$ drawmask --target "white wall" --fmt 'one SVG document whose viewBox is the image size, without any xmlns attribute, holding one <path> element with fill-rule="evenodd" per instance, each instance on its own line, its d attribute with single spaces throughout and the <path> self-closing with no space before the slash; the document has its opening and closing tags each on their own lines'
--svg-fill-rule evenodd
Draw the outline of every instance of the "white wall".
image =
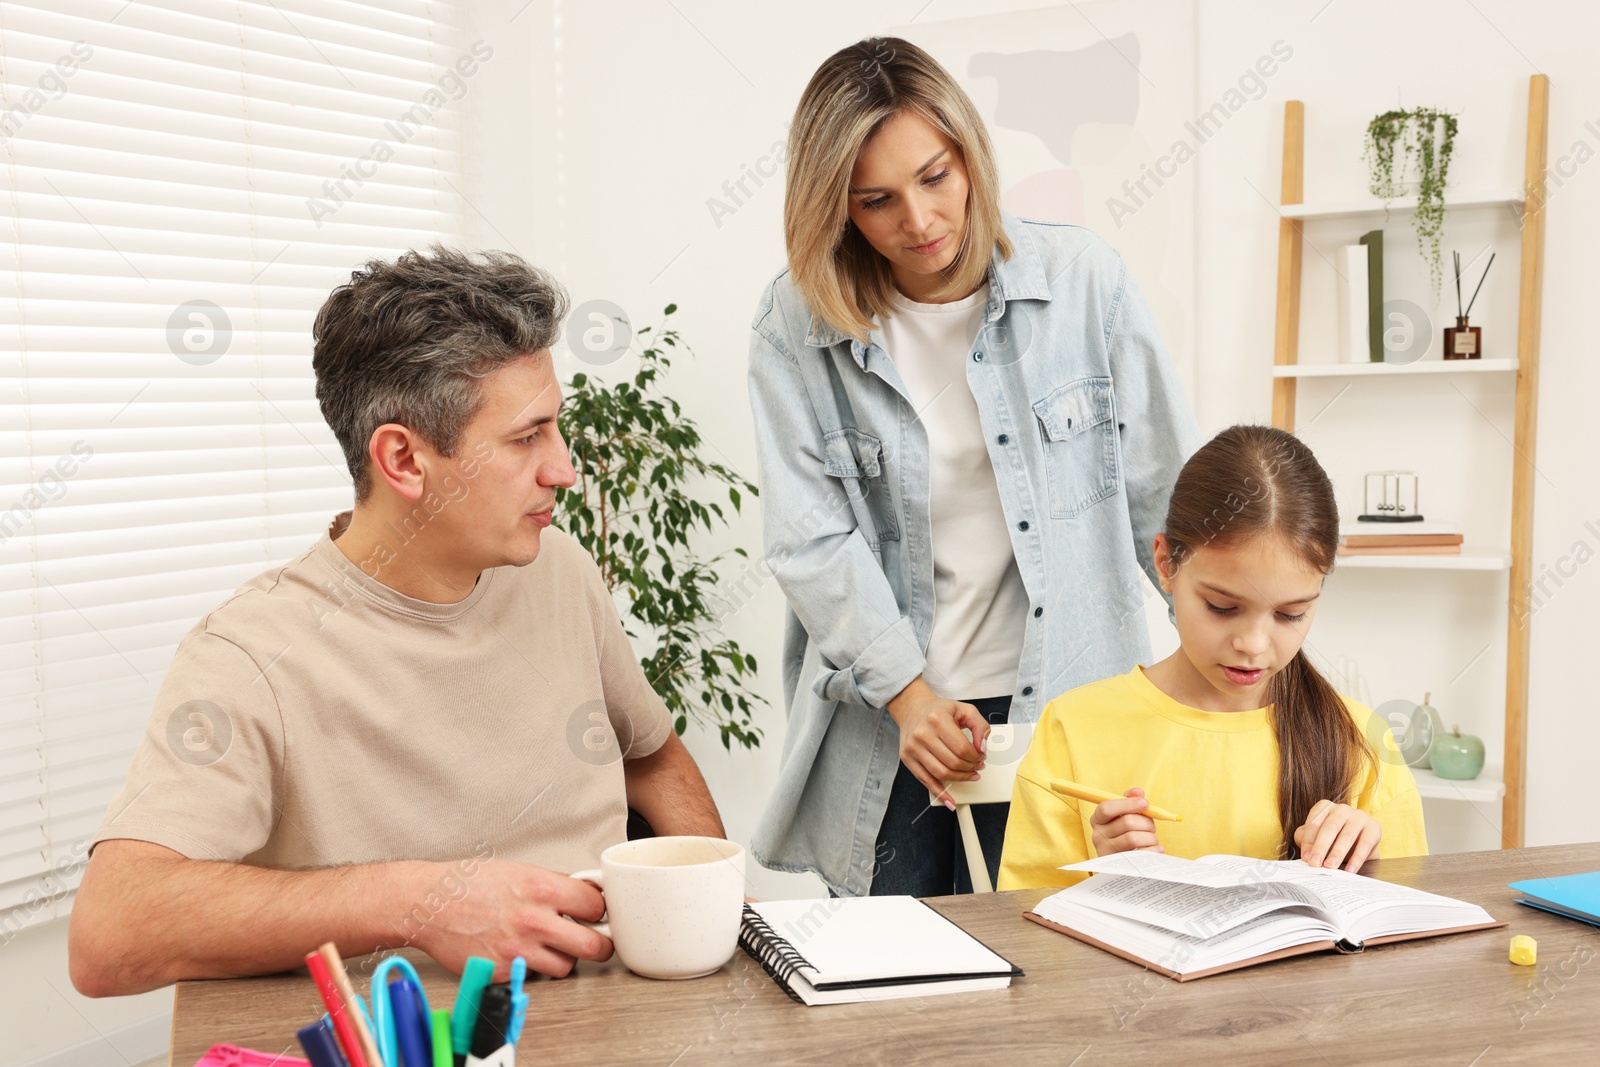
<svg viewBox="0 0 1600 1067">
<path fill-rule="evenodd" d="M 670 300 L 683 306 L 678 323 L 700 357 L 675 366 L 671 386 L 720 458 L 756 478 L 744 380 L 748 325 L 759 290 L 781 263 L 781 179 L 768 180 L 719 225 L 706 204 L 776 143 L 810 72 L 829 52 L 859 37 L 983 15 L 1046 7 L 1040 25 L 1074 17 L 1099 30 L 1124 4 L 1049 5 L 947 0 L 765 5 L 702 2 L 581 4 L 536 0 L 505 34 L 502 22 L 523 0 L 482 10 L 488 39 L 527 58 L 503 65 L 533 97 L 486 124 L 504 137 L 479 149 L 479 171 L 503 179 L 477 199 L 485 244 L 510 234 L 523 252 L 559 272 L 578 300 L 608 298 L 644 325 Z M 1175 340 L 1205 430 L 1269 418 L 1282 102 L 1307 102 L 1307 199 L 1364 196 L 1360 141 L 1367 118 L 1397 103 L 1449 107 L 1462 117 L 1451 186 L 1466 189 L 1519 185 L 1528 73 L 1552 75 L 1551 164 L 1582 138 L 1598 150 L 1596 77 L 1580 51 L 1593 37 L 1597 15 L 1585 4 L 1308 2 L 1209 0 L 1188 14 L 1197 26 L 1193 85 L 1156 77 L 1144 88 L 1154 103 L 1181 92 L 1199 111 L 1218 101 L 1279 40 L 1294 53 L 1196 154 L 1194 353 Z M 1486 738 L 1492 764 L 1500 759 L 1505 575 L 1348 572 L 1334 577 L 1312 644 L 1317 653 L 1363 678 L 1375 702 L 1430 691 L 1447 720 Z M 1461 521 L 1471 543 L 1506 544 L 1511 422 L 1509 377 L 1465 382 L 1301 386 L 1300 429 L 1331 469 L 1344 512 L 1358 511 L 1361 472 L 1395 464 L 1418 469 L 1434 513 Z M 1596 223 L 1598 177 L 1582 168 L 1549 198 L 1535 564 L 1553 566 L 1583 538 L 1599 552 L 1600 496 L 1581 447 L 1596 371 L 1578 355 L 1580 249 Z M 1600 733 L 1570 666 L 1597 600 L 1596 568 L 1580 567 L 1538 609 L 1533 624 L 1529 797 L 1530 841 L 1551 843 L 1594 836 L 1581 817 L 1594 786 L 1581 782 Z M 690 737 L 735 836 L 748 841 L 776 764 L 783 734 L 777 671 L 782 596 L 769 583 L 724 622 L 727 632 L 764 660 L 767 740 L 759 751 L 726 754 L 710 736 Z M 1516 223 L 1493 214 L 1448 219 L 1445 251 L 1495 245 L 1500 254 L 1473 317 L 1497 353 L 1515 345 Z M 1321 257 L 1365 227 L 1308 230 L 1302 359 L 1313 359 L 1332 318 L 1332 274 Z M 1498 807 L 1428 802 L 1434 848 L 1487 848 L 1497 843 Z M 1387 223 L 1389 293 L 1410 296 L 1446 324 L 1452 311 L 1429 294 L 1406 218 Z M 815 881 L 764 874 L 753 879 L 763 893 L 815 891 Z M 757 515 L 750 509 L 720 543 L 759 547 Z M 1170 631 L 1153 622 L 1157 650 L 1170 650 Z M 482 94 L 491 116 L 513 101 Z M 1171 13 L 1171 3 L 1149 3 L 1151 18 Z M 563 373 L 588 368 L 564 355 Z M 605 374 L 630 372 L 626 358 Z"/>
<path fill-rule="evenodd" d="M 173 994 L 170 988 L 129 997 L 93 1000 L 73 990 L 68 973 L 64 919 L 18 931 L 13 937 L 0 942 L 0 1032 L 5 1038 L 0 1048 L 0 1063 L 61 1067 L 149 1067 L 152 1061 L 167 1062 Z"/>
</svg>

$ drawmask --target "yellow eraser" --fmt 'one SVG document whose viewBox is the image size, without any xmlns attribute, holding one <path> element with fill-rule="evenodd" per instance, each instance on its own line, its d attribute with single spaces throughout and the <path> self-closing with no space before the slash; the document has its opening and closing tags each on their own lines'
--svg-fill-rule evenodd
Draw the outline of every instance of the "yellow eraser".
<svg viewBox="0 0 1600 1067">
<path fill-rule="evenodd" d="M 1526 966 L 1532 966 L 1536 963 L 1537 953 L 1537 943 L 1535 939 L 1527 935 L 1515 935 L 1510 939 L 1510 963 Z"/>
</svg>

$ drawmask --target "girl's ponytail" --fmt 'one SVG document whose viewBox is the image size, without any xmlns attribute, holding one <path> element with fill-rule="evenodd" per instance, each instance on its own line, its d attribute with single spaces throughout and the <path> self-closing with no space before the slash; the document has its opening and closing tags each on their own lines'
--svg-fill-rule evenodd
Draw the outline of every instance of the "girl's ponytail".
<svg viewBox="0 0 1600 1067">
<path fill-rule="evenodd" d="M 1271 680 L 1272 722 L 1279 749 L 1278 812 L 1284 836 L 1280 846 L 1280 859 L 1300 859 L 1300 851 L 1293 839 L 1294 830 L 1304 824 L 1312 807 L 1323 798 L 1338 803 L 1356 803 L 1355 791 L 1375 762 L 1375 754 L 1348 712 L 1341 697 L 1301 651 Z"/>
</svg>

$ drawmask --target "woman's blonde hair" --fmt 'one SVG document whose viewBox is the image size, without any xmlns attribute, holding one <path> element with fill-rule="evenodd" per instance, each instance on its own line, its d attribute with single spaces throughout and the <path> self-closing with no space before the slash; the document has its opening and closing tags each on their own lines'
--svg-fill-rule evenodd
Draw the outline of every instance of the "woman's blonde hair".
<svg viewBox="0 0 1600 1067">
<path fill-rule="evenodd" d="M 984 123 L 968 95 L 928 53 L 901 38 L 864 39 L 833 54 L 816 71 L 802 95 L 789 134 L 784 223 L 789 265 L 795 286 L 815 316 L 849 336 L 865 342 L 876 318 L 889 310 L 893 284 L 889 263 L 848 219 L 849 177 L 862 147 L 893 116 L 905 110 L 920 116 L 951 139 L 963 155 L 969 182 L 965 238 L 936 295 L 956 299 L 977 289 L 988 273 L 995 249 L 1007 260 L 1013 254 L 1000 214 L 998 172 Z"/>
</svg>

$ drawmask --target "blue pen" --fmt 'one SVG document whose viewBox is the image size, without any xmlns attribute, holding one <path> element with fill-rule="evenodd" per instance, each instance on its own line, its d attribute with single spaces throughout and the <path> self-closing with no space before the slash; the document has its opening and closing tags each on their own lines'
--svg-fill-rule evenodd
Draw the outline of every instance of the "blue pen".
<svg viewBox="0 0 1600 1067">
<path fill-rule="evenodd" d="M 372 1019 L 370 1027 L 384 1067 L 401 1067 L 401 1048 L 396 1023 L 396 1009 L 391 991 L 390 980 L 395 973 L 408 980 L 415 991 L 414 998 L 408 995 L 406 999 L 414 1003 L 419 1000 L 424 1019 L 431 1019 L 431 1011 L 419 977 L 411 963 L 403 956 L 396 955 L 383 959 L 374 970 L 371 985 Z"/>
<path fill-rule="evenodd" d="M 511 993 L 511 1016 L 505 1035 L 506 1043 L 515 1046 L 519 1041 L 528 1003 L 528 998 L 524 991 L 526 968 L 525 958 L 519 955 L 512 961 L 509 986 Z"/>
<path fill-rule="evenodd" d="M 422 1043 L 418 1006 L 418 988 L 407 977 L 401 976 L 391 980 L 388 989 L 394 1030 L 397 1040 L 397 1055 L 389 1062 L 392 1067 L 431 1067 L 431 1050 Z"/>
<path fill-rule="evenodd" d="M 432 1067 L 432 1052 L 434 1044 L 432 1033 L 433 1012 L 419 983 L 413 990 L 418 1022 L 417 1030 L 422 1044 L 422 1048 L 431 1055 L 425 1067 Z"/>
<path fill-rule="evenodd" d="M 313 1067 L 345 1067 L 345 1061 L 339 1049 L 332 1028 L 325 1018 L 299 1030 L 297 1037 L 307 1059 Z"/>
</svg>

